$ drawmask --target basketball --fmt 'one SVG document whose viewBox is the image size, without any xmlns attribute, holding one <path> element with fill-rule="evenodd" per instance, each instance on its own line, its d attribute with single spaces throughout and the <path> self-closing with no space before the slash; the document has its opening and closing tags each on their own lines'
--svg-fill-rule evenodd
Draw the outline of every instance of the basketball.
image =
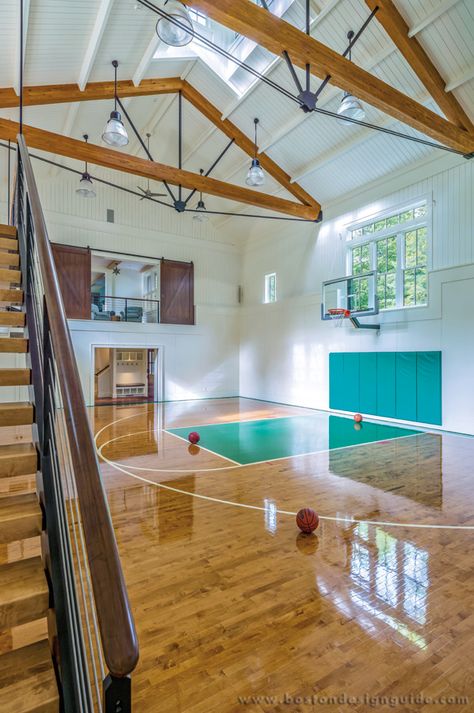
<svg viewBox="0 0 474 713">
<path fill-rule="evenodd" d="M 200 440 L 200 436 L 198 432 L 190 432 L 188 436 L 188 439 L 191 444 L 197 444 Z"/>
<path fill-rule="evenodd" d="M 319 517 L 315 511 L 310 508 L 304 508 L 299 510 L 296 516 L 296 521 L 297 525 L 302 532 L 308 534 L 312 533 L 319 525 Z"/>
<path fill-rule="evenodd" d="M 190 444 L 188 447 L 188 452 L 191 456 L 195 456 L 199 454 L 200 452 L 200 447 L 194 444 Z"/>
<path fill-rule="evenodd" d="M 361 414 L 360 413 L 356 413 L 354 416 L 354 420 L 357 424 L 358 423 L 362 422 L 363 418 Z"/>
</svg>

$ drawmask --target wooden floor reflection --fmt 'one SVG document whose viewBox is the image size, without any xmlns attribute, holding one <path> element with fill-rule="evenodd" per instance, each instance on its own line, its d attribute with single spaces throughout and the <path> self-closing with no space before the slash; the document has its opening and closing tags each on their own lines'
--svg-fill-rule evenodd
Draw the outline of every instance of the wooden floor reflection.
<svg viewBox="0 0 474 713">
<path fill-rule="evenodd" d="M 93 414 L 94 428 L 105 457 L 118 465 L 101 464 L 139 636 L 142 657 L 133 679 L 135 709 L 141 713 L 188 711 L 195 713 L 250 711 L 301 711 L 317 709 L 297 701 L 318 696 L 360 697 L 352 706 L 339 703 L 323 705 L 324 711 L 371 711 L 370 696 L 400 698 L 396 711 L 474 711 L 474 684 L 471 661 L 474 638 L 472 606 L 474 530 L 435 529 L 436 524 L 474 526 L 472 495 L 474 439 L 426 433 L 410 438 L 241 467 L 202 449 L 193 455 L 184 441 L 162 431 L 166 428 L 300 414 L 306 410 L 242 399 L 228 399 L 117 407 L 97 407 Z M 292 516 L 280 514 L 307 505 L 340 521 L 323 521 L 315 537 L 299 536 Z M 469 698 L 456 705 L 413 704 L 409 696 Z M 349 519 L 406 524 L 402 527 L 354 523 Z M 429 525 L 418 530 L 409 524 Z"/>
</svg>

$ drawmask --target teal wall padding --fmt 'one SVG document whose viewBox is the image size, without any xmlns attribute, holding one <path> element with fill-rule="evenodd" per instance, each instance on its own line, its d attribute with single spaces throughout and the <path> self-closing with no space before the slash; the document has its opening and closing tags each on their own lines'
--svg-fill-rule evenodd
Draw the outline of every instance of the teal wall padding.
<svg viewBox="0 0 474 713">
<path fill-rule="evenodd" d="M 344 357 L 343 353 L 330 353 L 329 358 L 330 367 L 329 371 L 330 387 L 330 408 L 338 410 L 341 407 L 338 405 L 344 402 L 344 384 L 343 380 L 344 368 Z"/>
<path fill-rule="evenodd" d="M 398 352 L 396 356 L 396 418 L 404 420 L 417 421 L 417 391 L 416 387 L 417 381 L 417 352 Z"/>
<path fill-rule="evenodd" d="M 344 356 L 344 363 L 343 386 L 344 397 L 348 406 L 348 410 L 357 410 L 360 402 L 360 381 L 359 377 L 360 369 L 360 358 L 358 353 L 346 353 Z"/>
<path fill-rule="evenodd" d="M 377 407 L 373 414 L 392 418 L 396 418 L 396 353 L 388 352 L 377 353 L 377 363 L 375 375 L 377 398 Z"/>
<path fill-rule="evenodd" d="M 359 406 L 358 410 L 364 413 L 376 413 L 377 407 L 377 384 L 374 375 L 376 371 L 377 354 L 373 352 L 360 353 L 359 357 L 360 369 L 360 376 L 359 380 L 360 386 L 359 391 L 360 393 Z"/>
<path fill-rule="evenodd" d="M 442 368 L 441 351 L 432 352 L 369 352 L 331 353 L 329 357 L 330 371 L 329 376 L 331 409 L 371 414 L 379 416 L 442 425 Z"/>
<path fill-rule="evenodd" d="M 441 352 L 435 351 L 431 352 L 417 352 L 417 410 L 418 420 L 422 422 L 437 424 L 442 424 L 441 399 L 441 385 L 442 381 L 441 364 Z"/>
</svg>

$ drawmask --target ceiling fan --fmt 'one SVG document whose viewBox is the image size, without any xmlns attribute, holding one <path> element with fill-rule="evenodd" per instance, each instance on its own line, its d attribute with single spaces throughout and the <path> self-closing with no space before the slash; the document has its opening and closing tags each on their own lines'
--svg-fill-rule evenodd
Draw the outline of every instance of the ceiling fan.
<svg viewBox="0 0 474 713">
<path fill-rule="evenodd" d="M 150 199 L 154 197 L 162 197 L 167 195 L 164 193 L 156 193 L 151 191 L 150 186 L 150 181 L 151 180 L 147 179 L 147 188 L 145 189 L 140 186 L 136 187 L 144 194 L 140 199 L 141 201 L 145 199 Z M 149 152 L 151 133 L 146 133 L 147 141 L 147 147 Z"/>
</svg>

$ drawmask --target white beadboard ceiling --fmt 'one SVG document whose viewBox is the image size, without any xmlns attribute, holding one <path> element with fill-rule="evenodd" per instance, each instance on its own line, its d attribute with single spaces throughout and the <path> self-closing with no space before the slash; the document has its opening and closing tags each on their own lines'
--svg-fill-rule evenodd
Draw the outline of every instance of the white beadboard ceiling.
<svg viewBox="0 0 474 713">
<path fill-rule="evenodd" d="M 119 78 L 138 81 L 143 77 L 183 76 L 249 136 L 253 134 L 253 117 L 260 117 L 259 145 L 323 205 L 378 179 L 423 160 L 432 160 L 439 150 L 355 126 L 348 126 L 322 115 L 304 114 L 296 104 L 262 82 L 253 82 L 241 97 L 198 57 L 189 56 L 154 59 L 158 44 L 155 30 L 156 16 L 132 0 L 24 0 L 28 9 L 25 60 L 25 81 L 26 85 L 72 83 L 112 79 L 111 60 L 119 59 Z M 474 0 L 395 0 L 397 7 L 467 113 L 474 119 Z M 353 50 L 353 62 L 439 113 L 438 108 L 378 22 L 373 19 Z M 141 133 L 152 132 L 151 151 L 156 160 L 176 166 L 178 157 L 177 140 L 178 98 L 171 95 L 126 99 L 127 108 Z M 98 144 L 112 101 L 53 106 L 25 108 L 24 122 L 78 138 L 88 132 L 91 142 Z M 312 35 L 338 52 L 345 50 L 347 30 L 357 30 L 370 14 L 364 0 L 317 0 L 312 3 Z M 229 140 L 191 106 L 184 101 L 184 167 L 193 171 L 207 169 Z M 17 86 L 18 79 L 19 0 L 2 0 L 0 7 L 0 87 Z M 243 185 L 249 157 L 233 146 L 212 173 L 213 177 Z M 388 128 L 419 136 L 415 131 L 366 104 L 367 120 Z M 268 77 L 295 93 L 285 62 L 277 59 L 268 71 Z M 94 174 L 133 189 L 144 180 L 94 167 Z M 253 208 L 211 197 L 204 197 L 210 210 L 260 212 Z M 342 92 L 328 84 L 321 96 L 319 106 L 336 111 Z M 304 21 L 304 0 L 294 0 L 286 17 L 301 27 Z M 291 197 L 269 177 L 263 191 Z M 143 156 L 143 151 L 129 129 L 131 141 L 125 151 Z M 41 178 L 57 178 L 62 170 L 43 166 Z M 248 86 L 239 69 L 234 79 L 244 87 Z M 15 119 L 19 112 L 2 110 L 0 115 Z M 66 165 L 80 169 L 79 163 L 54 157 Z M 212 219 L 219 228 L 227 219 L 217 216 Z M 64 180 L 74 183 L 75 175 L 64 173 Z M 153 190 L 160 190 L 160 184 L 153 184 Z"/>
</svg>

